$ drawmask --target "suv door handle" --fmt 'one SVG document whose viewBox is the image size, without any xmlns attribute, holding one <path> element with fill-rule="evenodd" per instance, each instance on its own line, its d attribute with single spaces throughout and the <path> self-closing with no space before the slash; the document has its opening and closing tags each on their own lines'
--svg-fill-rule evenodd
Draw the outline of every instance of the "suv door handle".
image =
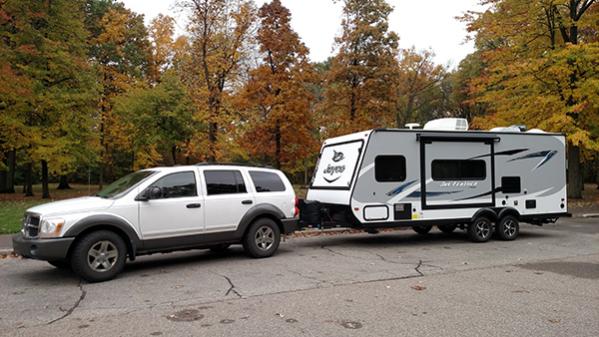
<svg viewBox="0 0 599 337">
<path fill-rule="evenodd" d="M 245 205 L 248 205 L 253 203 L 253 201 L 251 200 L 243 200 L 241 203 Z"/>
<path fill-rule="evenodd" d="M 188 204 L 187 203 L 186 208 L 200 208 L 201 206 L 201 204 L 199 203 L 190 203 L 192 204 Z"/>
</svg>

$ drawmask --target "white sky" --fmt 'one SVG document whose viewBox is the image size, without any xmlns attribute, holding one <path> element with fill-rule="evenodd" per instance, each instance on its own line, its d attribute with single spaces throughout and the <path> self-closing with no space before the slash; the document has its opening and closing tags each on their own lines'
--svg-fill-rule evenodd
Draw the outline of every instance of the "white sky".
<svg viewBox="0 0 599 337">
<path fill-rule="evenodd" d="M 469 10 L 481 9 L 478 5 L 478 0 L 386 0 L 395 8 L 390 17 L 390 29 L 398 33 L 400 37 L 400 48 L 407 48 L 414 46 L 418 49 L 432 48 L 436 55 L 435 61 L 453 68 L 457 66 L 460 60 L 473 51 L 472 42 L 464 43 L 466 35 L 465 25 L 454 18 Z M 304 42 L 310 49 L 310 58 L 314 61 L 322 61 L 331 55 L 335 36 L 340 34 L 340 26 L 342 5 L 341 1 L 325 0 L 282 0 L 283 5 L 290 9 L 292 16 L 292 26 L 298 33 Z M 145 14 L 146 24 L 159 13 L 168 14 L 176 19 L 179 32 L 185 31 L 185 16 L 174 8 L 175 0 L 122 0 L 127 7 L 138 13 Z M 259 7 L 266 0 L 255 0 Z"/>
</svg>

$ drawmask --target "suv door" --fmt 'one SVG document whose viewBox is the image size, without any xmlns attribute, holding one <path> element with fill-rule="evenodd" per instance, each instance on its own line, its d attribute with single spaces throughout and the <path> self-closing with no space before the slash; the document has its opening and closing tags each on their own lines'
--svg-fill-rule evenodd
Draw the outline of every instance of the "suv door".
<svg viewBox="0 0 599 337">
<path fill-rule="evenodd" d="M 232 231 L 236 229 L 241 219 L 247 211 L 252 207 L 255 200 L 252 194 L 248 193 L 247 184 L 240 170 L 232 169 L 207 169 L 203 171 L 206 194 L 205 198 L 206 210 L 206 232 L 228 231 Z"/>
<path fill-rule="evenodd" d="M 204 216 L 203 198 L 198 191 L 197 177 L 195 171 L 185 171 L 168 174 L 160 178 L 152 184 L 149 188 L 156 187 L 160 187 L 162 191 L 162 196 L 158 198 L 145 201 L 140 201 L 140 227 L 144 239 L 150 239 L 160 237 L 197 234 L 204 231 Z"/>
</svg>

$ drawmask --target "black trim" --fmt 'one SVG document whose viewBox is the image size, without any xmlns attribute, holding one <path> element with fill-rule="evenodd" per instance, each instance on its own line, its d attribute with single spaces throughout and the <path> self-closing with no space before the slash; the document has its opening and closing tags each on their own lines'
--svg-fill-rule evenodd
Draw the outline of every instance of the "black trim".
<svg viewBox="0 0 599 337">
<path fill-rule="evenodd" d="M 439 136 L 434 133 L 424 136 L 418 133 L 417 135 L 417 139 L 420 143 L 420 160 L 421 200 L 421 206 L 422 210 L 449 209 L 477 208 L 486 207 L 494 207 L 496 202 L 495 189 L 495 171 L 494 148 L 495 141 L 499 137 L 451 137 Z M 458 142 L 482 142 L 490 146 L 491 183 L 491 203 L 453 204 L 449 204 L 427 205 L 426 202 L 426 151 L 425 144 L 430 144 L 434 141 L 440 141 L 445 142 L 449 141 Z"/>
<path fill-rule="evenodd" d="M 313 180 L 308 189 L 323 190 L 351 190 L 353 185 L 357 170 L 362 158 L 363 158 L 365 148 L 364 144 L 364 140 L 360 139 L 355 139 L 357 140 L 352 140 L 338 143 L 328 144 L 322 147 L 319 156 L 319 161 L 318 166 L 320 165 L 320 158 L 325 148 L 332 146 L 344 145 L 349 143 L 362 142 L 361 146 L 359 149 L 358 162 L 356 162 L 350 181 L 350 185 L 346 187 L 317 186 L 314 186 Z M 318 171 L 315 171 L 314 176 L 315 177 Z M 314 170 L 318 170 L 320 168 L 318 167 Z"/>
<path fill-rule="evenodd" d="M 364 223 L 358 228 L 385 228 L 406 227 L 427 225 L 457 224 L 470 222 L 472 220 L 469 218 L 457 218 L 453 219 L 446 219 L 424 220 L 407 220 L 401 221 L 379 222 L 372 222 Z"/>
<path fill-rule="evenodd" d="M 24 257 L 28 258 L 51 261 L 62 260 L 67 258 L 69 249 L 75 239 L 74 237 L 49 238 L 47 239 L 29 239 L 25 238 L 20 234 L 12 236 L 12 244 L 14 252 Z"/>
<path fill-rule="evenodd" d="M 142 247 L 142 241 L 133 228 L 131 224 L 120 218 L 112 215 L 102 214 L 100 215 L 93 215 L 80 220 L 66 231 L 63 235 L 65 237 L 75 237 L 83 232 L 95 227 L 102 228 L 108 228 L 106 229 L 114 228 L 124 233 L 129 239 L 127 243 L 129 252 L 129 256 L 132 260 L 135 258 L 137 249 Z"/>
<path fill-rule="evenodd" d="M 363 217 L 365 221 L 372 221 L 387 220 L 389 217 L 389 207 L 386 205 L 368 205 L 363 207 Z M 381 207 L 385 207 L 386 211 L 386 216 L 383 218 L 377 218 L 370 220 L 366 218 L 366 214 L 365 213 L 367 208 L 379 208 Z"/>
</svg>

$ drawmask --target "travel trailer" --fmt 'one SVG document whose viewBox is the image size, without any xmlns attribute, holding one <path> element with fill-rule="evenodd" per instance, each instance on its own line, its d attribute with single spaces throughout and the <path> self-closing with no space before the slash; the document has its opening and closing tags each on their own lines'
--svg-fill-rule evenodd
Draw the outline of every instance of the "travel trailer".
<svg viewBox="0 0 599 337">
<path fill-rule="evenodd" d="M 567 215 L 565 139 L 563 134 L 543 132 L 537 129 L 526 131 L 523 126 L 496 128 L 490 131 L 468 131 L 468 123 L 465 119 L 449 118 L 429 122 L 421 129 L 374 129 L 328 139 L 323 144 L 313 178 L 305 199 L 301 205 L 300 220 L 304 226 L 331 227 L 353 227 L 375 233 L 381 228 L 409 226 L 423 235 L 435 225 L 444 232 L 451 232 L 457 228 L 466 230 L 471 240 L 483 243 L 493 235 L 502 240 L 514 240 L 518 235 L 520 221 L 538 225 L 555 222 L 559 217 Z"/>
</svg>

